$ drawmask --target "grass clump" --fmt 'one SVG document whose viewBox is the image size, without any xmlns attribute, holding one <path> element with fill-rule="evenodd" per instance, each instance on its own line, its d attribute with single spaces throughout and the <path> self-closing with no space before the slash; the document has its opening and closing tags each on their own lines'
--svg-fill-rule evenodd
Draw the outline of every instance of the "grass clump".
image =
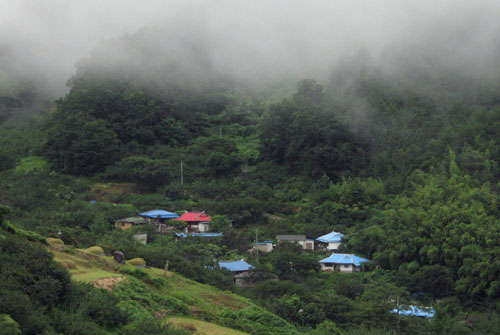
<svg viewBox="0 0 500 335">
<path fill-rule="evenodd" d="M 165 284 L 165 282 L 163 278 L 155 276 L 152 276 L 148 273 L 147 272 L 140 269 L 130 269 L 125 267 L 121 267 L 120 266 L 119 271 L 123 273 L 137 278 L 145 282 L 146 283 L 156 287 L 159 288 L 163 287 Z"/>
<path fill-rule="evenodd" d="M 63 246 L 64 244 L 64 243 L 61 239 L 55 238 L 48 238 L 46 239 L 49 245 L 52 246 Z"/>
<path fill-rule="evenodd" d="M 199 334 L 214 335 L 246 335 L 247 333 L 228 328 L 207 322 L 200 320 L 193 319 L 188 317 L 182 317 L 176 316 L 174 317 L 170 317 L 164 322 L 171 324 L 175 327 L 188 331 L 195 335 Z"/>
<path fill-rule="evenodd" d="M 104 255 L 104 251 L 101 247 L 97 246 L 93 246 L 86 249 L 84 250 L 92 254 L 97 255 Z"/>
<path fill-rule="evenodd" d="M 77 269 L 77 265 L 73 262 L 68 260 L 62 260 L 64 261 L 60 261 L 60 265 L 61 263 L 66 269 L 71 270 L 75 270 Z"/>
<path fill-rule="evenodd" d="M 25 158 L 20 161 L 14 169 L 14 174 L 19 175 L 23 175 L 28 174 L 32 172 L 36 172 L 45 171 L 48 169 L 48 164 L 46 160 L 42 157 L 36 156 L 31 156 Z"/>
<path fill-rule="evenodd" d="M 142 258 L 134 258 L 132 259 L 127 261 L 127 263 L 136 267 L 145 267 L 146 265 L 146 261 Z"/>
</svg>

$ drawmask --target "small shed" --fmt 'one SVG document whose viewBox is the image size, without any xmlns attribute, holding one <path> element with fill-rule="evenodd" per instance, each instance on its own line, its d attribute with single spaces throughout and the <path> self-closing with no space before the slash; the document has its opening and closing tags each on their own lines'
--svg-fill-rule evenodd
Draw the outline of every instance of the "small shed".
<svg viewBox="0 0 500 335">
<path fill-rule="evenodd" d="M 314 240 L 308 239 L 307 239 L 305 235 L 277 235 L 276 238 L 278 244 L 283 243 L 295 243 L 301 246 L 303 249 L 313 251 L 314 249 Z"/>
<path fill-rule="evenodd" d="M 147 224 L 148 220 L 142 217 L 128 217 L 130 218 L 126 218 L 115 221 L 115 228 L 120 228 L 123 230 L 125 230 L 129 228 L 134 225 L 140 225 Z"/>
<path fill-rule="evenodd" d="M 335 251 L 339 249 L 344 234 L 337 232 L 332 231 L 332 232 L 322 236 L 316 238 L 317 244 L 316 242 L 316 246 L 318 250 L 327 251 Z"/>
<path fill-rule="evenodd" d="M 272 251 L 274 246 L 273 245 L 273 241 L 264 241 L 262 242 L 257 242 L 253 243 L 253 249 L 258 251 L 261 252 L 268 253 Z"/>
<path fill-rule="evenodd" d="M 145 245 L 147 244 L 147 240 L 148 234 L 146 233 L 140 233 L 132 236 L 134 240 L 138 241 L 140 243 Z"/>
<path fill-rule="evenodd" d="M 248 271 L 255 267 L 244 261 L 246 260 L 240 259 L 242 260 L 225 262 L 225 261 L 218 262 L 219 267 L 222 268 L 226 269 L 230 271 L 234 274 L 236 275 Z"/>
<path fill-rule="evenodd" d="M 234 276 L 234 281 L 236 286 L 243 287 L 254 287 L 257 283 L 265 280 L 272 281 L 279 281 L 279 277 L 275 275 L 270 273 L 255 272 L 251 271 L 251 272 L 247 271 Z"/>
<path fill-rule="evenodd" d="M 330 272 L 335 271 L 351 273 L 360 271 L 362 263 L 369 262 L 370 260 L 357 256 L 353 254 L 339 254 L 333 253 L 330 257 L 320 260 L 321 268 L 322 271 Z"/>
</svg>

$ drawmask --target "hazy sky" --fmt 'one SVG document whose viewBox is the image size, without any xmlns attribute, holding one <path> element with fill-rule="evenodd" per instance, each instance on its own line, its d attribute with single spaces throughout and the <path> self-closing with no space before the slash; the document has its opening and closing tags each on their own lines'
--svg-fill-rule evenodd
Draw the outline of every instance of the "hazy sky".
<svg viewBox="0 0 500 335">
<path fill-rule="evenodd" d="M 444 55 L 454 62 L 464 62 L 480 67 L 499 52 L 498 33 L 500 29 L 500 2 L 479 0 L 377 0 L 330 0 L 326 1 L 268 0 L 182 1 L 156 0 L 90 0 L 80 1 L 58 0 L 0 0 L 0 66 L 22 73 L 36 74 L 47 86 L 63 93 L 65 81 L 75 72 L 74 63 L 80 59 L 89 56 L 91 50 L 101 41 L 134 33 L 142 27 L 159 27 L 168 32 L 172 39 L 201 41 L 209 46 L 207 53 L 216 67 L 228 72 L 234 71 L 251 77 L 263 74 L 295 73 L 299 75 L 315 74 L 330 70 L 339 58 L 348 57 L 364 49 L 379 63 L 399 53 Z"/>
</svg>

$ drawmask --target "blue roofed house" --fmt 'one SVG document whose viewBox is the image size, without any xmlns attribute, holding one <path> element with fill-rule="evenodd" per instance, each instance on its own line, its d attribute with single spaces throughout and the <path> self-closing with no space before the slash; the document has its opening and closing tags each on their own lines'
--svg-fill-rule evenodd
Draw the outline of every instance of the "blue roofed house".
<svg viewBox="0 0 500 335">
<path fill-rule="evenodd" d="M 168 220 L 174 219 L 179 217 L 179 215 L 175 213 L 164 210 L 152 210 L 138 214 L 143 218 L 147 219 L 149 224 L 154 224 L 157 229 L 157 233 L 167 233 L 171 227 L 167 226 L 168 225 L 164 223 Z"/>
<path fill-rule="evenodd" d="M 218 262 L 219 267 L 222 268 L 226 269 L 230 271 L 235 275 L 245 272 L 249 271 L 250 269 L 255 268 L 251 265 L 249 264 L 244 260 L 242 259 L 238 261 L 231 261 L 227 262 L 223 261 Z"/>
<path fill-rule="evenodd" d="M 163 220 L 174 219 L 179 217 L 179 215 L 165 210 L 151 210 L 147 212 L 140 213 L 139 216 L 144 217 L 151 219 L 156 219 Z"/>
<path fill-rule="evenodd" d="M 351 254 L 338 254 L 334 253 L 327 258 L 320 260 L 321 270 L 327 272 L 337 271 L 350 273 L 355 272 L 359 272 L 361 269 L 361 264 L 369 261 L 370 260 Z"/>
<path fill-rule="evenodd" d="M 225 269 L 232 272 L 233 278 L 234 283 L 238 286 L 246 286 L 243 284 L 247 281 L 247 277 L 244 278 L 239 276 L 244 276 L 248 275 L 248 271 L 254 268 L 254 266 L 250 265 L 243 259 L 236 261 L 222 261 L 218 262 L 219 268 Z M 215 267 L 211 266 L 206 266 L 207 269 L 215 269 Z"/>
<path fill-rule="evenodd" d="M 337 232 L 332 231 L 332 232 L 322 236 L 316 238 L 317 243 L 316 246 L 318 250 L 329 251 L 334 251 L 338 250 L 343 238 L 344 234 Z"/>
</svg>

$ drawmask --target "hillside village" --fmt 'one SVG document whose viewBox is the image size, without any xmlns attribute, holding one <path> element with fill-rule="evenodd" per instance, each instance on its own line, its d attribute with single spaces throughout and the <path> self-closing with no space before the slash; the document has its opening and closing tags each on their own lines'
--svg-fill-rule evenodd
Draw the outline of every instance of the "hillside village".
<svg viewBox="0 0 500 335">
<path fill-rule="evenodd" d="M 336 232 L 332 232 L 314 239 L 307 239 L 305 235 L 276 235 L 276 242 L 272 241 L 254 242 L 249 252 L 254 253 L 267 253 L 272 252 L 275 246 L 286 243 L 292 243 L 298 245 L 305 251 L 322 253 L 333 252 L 329 257 L 319 260 L 321 270 L 326 272 L 337 271 L 349 273 L 362 271 L 361 264 L 369 262 L 369 260 L 352 254 L 336 253 L 339 251 L 344 234 Z M 211 217 L 204 212 L 185 212 L 180 215 L 164 210 L 152 210 L 145 212 L 139 213 L 137 217 L 131 217 L 118 220 L 114 224 L 116 228 L 125 230 L 133 226 L 152 225 L 158 234 L 172 234 L 177 238 L 191 237 L 206 238 L 215 238 L 223 236 L 223 232 L 211 232 Z M 236 285 L 243 286 L 244 278 L 248 276 L 247 272 L 255 267 L 242 260 L 236 260 L 232 262 L 218 262 L 218 266 L 233 272 Z M 147 234 L 133 234 L 133 238 L 145 244 L 147 243 Z M 184 228 L 179 232 L 179 223 L 184 224 Z"/>
<path fill-rule="evenodd" d="M 100 3 L 84 14 L 88 1 L 47 6 L 45 2 L 9 1 L 0 11 L 13 25 L 0 44 L 0 334 L 21 335 L 479 335 L 500 333 L 500 116 L 500 37 L 498 4 L 486 9 L 486 2 L 409 4 L 374 2 L 277 2 L 270 7 L 248 2 L 223 2 L 232 12 L 214 2 L 198 3 L 179 1 L 183 10 L 170 11 L 177 1 L 157 2 L 164 10 L 138 2 Z M 140 18 L 146 12 L 158 19 L 158 26 Z M 116 36 L 110 27 L 119 23 L 128 29 Z M 126 21 L 114 17 L 128 8 Z M 33 20 L 17 21 L 25 11 Z M 347 5 L 351 11 L 334 10 Z M 11 5 L 18 9 L 5 15 Z M 109 30 L 105 35 L 91 30 Z"/>
</svg>

